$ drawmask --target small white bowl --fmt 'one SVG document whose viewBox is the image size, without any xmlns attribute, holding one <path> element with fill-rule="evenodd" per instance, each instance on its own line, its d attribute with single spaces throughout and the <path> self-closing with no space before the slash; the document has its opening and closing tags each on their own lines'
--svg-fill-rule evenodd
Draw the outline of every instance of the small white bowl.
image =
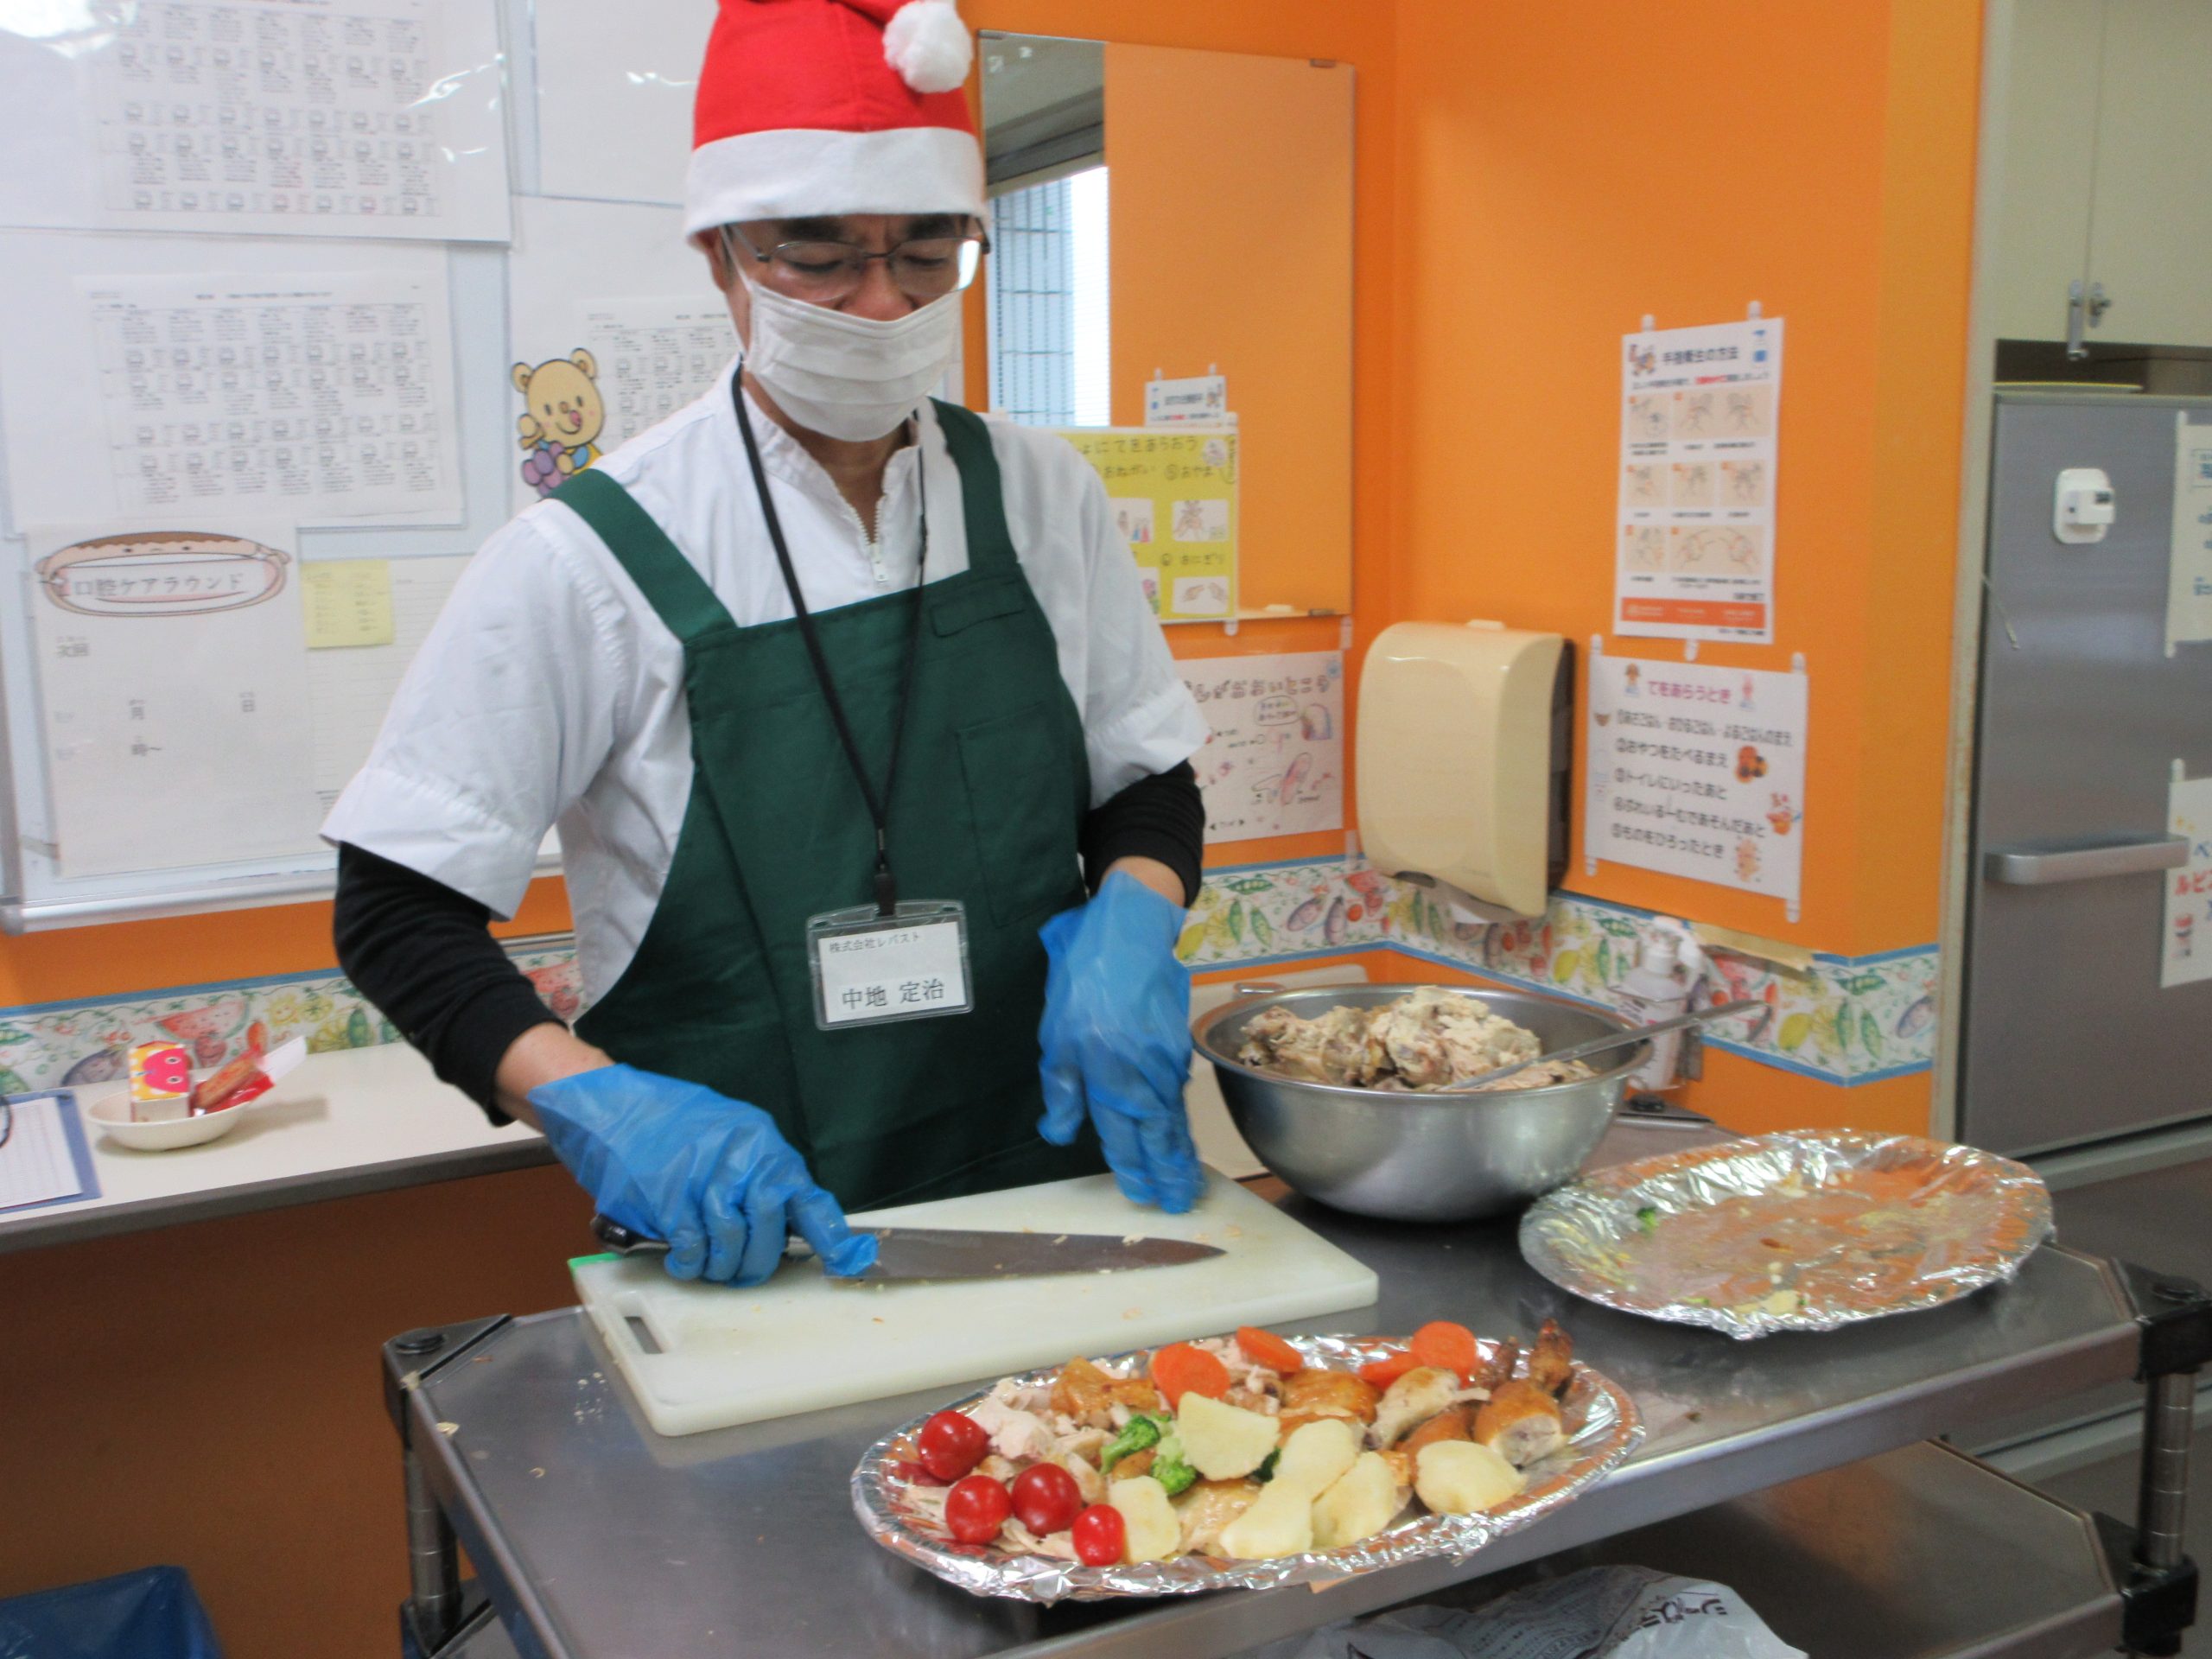
<svg viewBox="0 0 2212 1659">
<path fill-rule="evenodd" d="M 170 1150 L 206 1143 L 223 1136 L 244 1119 L 247 1108 L 237 1105 L 216 1112 L 153 1122 L 134 1121 L 128 1084 L 118 1084 L 83 1103 L 86 1115 L 102 1133 L 123 1147 L 148 1151 Z"/>
</svg>

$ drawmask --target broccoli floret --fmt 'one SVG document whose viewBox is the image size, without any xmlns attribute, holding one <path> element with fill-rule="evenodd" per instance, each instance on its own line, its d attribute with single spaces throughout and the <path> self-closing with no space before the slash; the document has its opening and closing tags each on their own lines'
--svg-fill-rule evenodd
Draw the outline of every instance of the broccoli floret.
<svg viewBox="0 0 2212 1659">
<path fill-rule="evenodd" d="M 1166 1429 L 1168 1419 L 1140 1414 L 1134 1416 L 1102 1451 L 1100 1464 L 1102 1472 L 1110 1471 L 1119 1459 L 1159 1444 Z"/>
<path fill-rule="evenodd" d="M 1659 1216 L 1659 1212 L 1656 1206 L 1647 1205 L 1637 1210 L 1637 1217 L 1640 1228 L 1646 1233 L 1655 1232 Z"/>
<path fill-rule="evenodd" d="M 1282 1449 L 1279 1446 L 1268 1453 L 1255 1472 L 1254 1478 L 1262 1484 L 1272 1481 Z"/>
<path fill-rule="evenodd" d="M 1198 1471 L 1185 1459 L 1183 1447 L 1179 1436 L 1170 1433 L 1158 1440 L 1154 1462 L 1148 1472 L 1159 1482 L 1170 1497 L 1181 1494 L 1198 1480 Z"/>
</svg>

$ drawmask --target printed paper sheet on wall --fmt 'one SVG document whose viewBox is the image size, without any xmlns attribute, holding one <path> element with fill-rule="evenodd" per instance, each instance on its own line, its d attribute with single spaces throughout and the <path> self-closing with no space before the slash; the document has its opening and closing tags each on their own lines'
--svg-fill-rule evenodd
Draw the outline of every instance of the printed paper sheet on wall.
<svg viewBox="0 0 2212 1659">
<path fill-rule="evenodd" d="M 2162 947 L 2161 986 L 2168 988 L 2212 979 L 2212 777 L 2190 779 L 2177 779 L 2171 784 L 2169 833 L 2187 838 L 2190 846 L 2186 865 L 2168 873 Z"/>
<path fill-rule="evenodd" d="M 2171 535 L 2167 626 L 2168 655 L 2177 644 L 2212 640 L 2212 423 L 2190 425 L 2186 410 L 2176 412 L 2176 475 Z"/>
<path fill-rule="evenodd" d="M 1754 319 L 1740 322 L 1637 334 L 1624 336 L 1614 632 L 1630 636 L 1770 642 L 1773 637 L 1777 436 L 1783 361 L 1783 320 Z"/>
<path fill-rule="evenodd" d="M 1176 667 L 1211 727 L 1211 736 L 1193 761 L 1207 807 L 1207 842 L 1226 842 L 1344 828 L 1344 658 L 1335 652 L 1256 656 L 1179 659 Z"/>
<path fill-rule="evenodd" d="M 1806 675 L 1631 659 L 1593 651 L 1590 665 L 1589 776 L 1585 832 L 1586 855 L 1781 898 L 1795 920 L 1800 895 L 1804 828 L 1808 693 Z"/>
<path fill-rule="evenodd" d="M 0 79 L 16 145 L 0 182 L 0 222 L 11 226 L 504 241 L 509 226 L 502 55 L 493 0 L 142 0 L 116 6 L 18 5 L 0 10 Z"/>
<path fill-rule="evenodd" d="M 313 755 L 303 613 L 296 587 L 296 551 L 288 526 L 231 522 L 222 532 L 176 531 L 163 521 L 127 530 L 31 531 L 33 626 L 58 865 L 70 878 L 188 867 L 315 850 L 318 804 L 307 784 Z"/>
<path fill-rule="evenodd" d="M 1153 608 L 1163 621 L 1223 620 L 1236 615 L 1237 587 L 1237 433 L 1230 429 L 1063 429 L 1061 434 L 1082 453 L 1103 480 L 1116 529 L 1131 547 Z"/>
<path fill-rule="evenodd" d="M 181 513 L 186 525 L 217 512 L 301 524 L 459 524 L 463 510 L 446 250 L 416 244 L 273 242 L 258 238 L 89 237 L 31 232 L 0 238 L 16 303 L 0 321 L 7 378 L 6 437 L 13 511 L 18 524 L 89 525 L 151 513 Z"/>
</svg>

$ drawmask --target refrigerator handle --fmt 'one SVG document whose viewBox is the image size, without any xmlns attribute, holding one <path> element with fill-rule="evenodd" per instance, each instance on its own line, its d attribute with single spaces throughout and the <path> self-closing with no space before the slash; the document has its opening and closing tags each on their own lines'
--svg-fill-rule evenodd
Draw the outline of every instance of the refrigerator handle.
<svg viewBox="0 0 2212 1659">
<path fill-rule="evenodd" d="M 2055 851 L 1992 851 L 1986 857 L 1986 874 L 1991 881 L 2010 885 L 2041 886 L 2119 875 L 2156 872 L 2183 867 L 2188 861 L 2190 843 L 2183 837 L 2170 836 L 2158 839 Z"/>
</svg>

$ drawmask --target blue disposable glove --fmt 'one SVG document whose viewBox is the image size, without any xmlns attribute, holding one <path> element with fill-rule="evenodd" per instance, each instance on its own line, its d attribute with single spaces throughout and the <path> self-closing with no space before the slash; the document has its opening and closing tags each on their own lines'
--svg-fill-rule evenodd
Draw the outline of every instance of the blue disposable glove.
<svg viewBox="0 0 2212 1659">
<path fill-rule="evenodd" d="M 1191 977 L 1174 953 L 1185 912 L 1126 873 L 1109 875 L 1090 903 L 1052 918 L 1040 931 L 1050 962 L 1042 1031 L 1044 1114 L 1038 1128 L 1056 1146 L 1072 1143 L 1088 1111 L 1122 1192 L 1135 1202 L 1155 1204 L 1171 1214 L 1188 1211 L 1204 1190 L 1204 1177 L 1192 1146 L 1183 1099 L 1192 1046 L 1188 1027 Z"/>
<path fill-rule="evenodd" d="M 780 1262 L 791 1230 L 807 1240 L 833 1276 L 857 1276 L 876 1259 L 877 1240 L 850 1230 L 836 1199 L 813 1181 L 801 1157 L 784 1141 L 767 1113 L 701 1085 L 617 1065 L 578 1073 L 532 1089 L 527 1096 L 552 1147 L 607 1216 L 632 1230 L 670 1243 L 665 1268 L 675 1277 L 755 1285 L 766 1281 Z"/>
</svg>

